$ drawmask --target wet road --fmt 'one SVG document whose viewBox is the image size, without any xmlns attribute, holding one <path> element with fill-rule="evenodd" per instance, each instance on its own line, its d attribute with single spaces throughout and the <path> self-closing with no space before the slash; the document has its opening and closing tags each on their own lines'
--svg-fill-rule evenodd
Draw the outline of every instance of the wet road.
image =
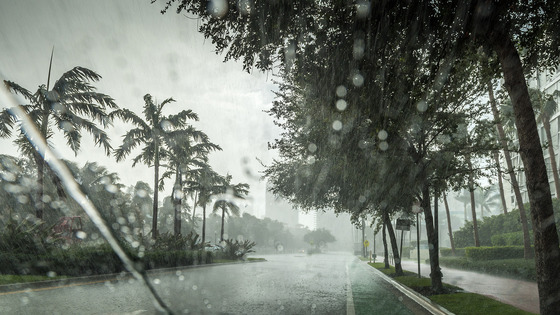
<svg viewBox="0 0 560 315">
<path fill-rule="evenodd" d="M 157 290 L 173 311 L 179 314 L 427 314 L 424 310 L 401 294 L 372 272 L 371 268 L 350 255 L 340 254 L 324 254 L 309 256 L 303 254 L 266 256 L 267 262 L 223 265 L 195 268 L 156 274 L 150 276 Z M 154 314 L 154 307 L 146 288 L 130 278 L 117 281 L 44 290 L 39 289 L 16 293 L 0 293 L 0 313 L 5 314 Z"/>
</svg>

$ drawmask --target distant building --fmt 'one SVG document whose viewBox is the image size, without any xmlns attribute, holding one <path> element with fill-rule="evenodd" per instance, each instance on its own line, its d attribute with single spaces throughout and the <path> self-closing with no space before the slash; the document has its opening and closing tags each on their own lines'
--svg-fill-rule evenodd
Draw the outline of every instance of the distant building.
<svg viewBox="0 0 560 315">
<path fill-rule="evenodd" d="M 290 227 L 295 227 L 299 222 L 299 218 L 298 211 L 286 200 L 280 197 L 276 196 L 267 188 L 266 192 L 265 201 L 265 216 L 273 220 L 276 220 L 285 224 Z"/>
</svg>

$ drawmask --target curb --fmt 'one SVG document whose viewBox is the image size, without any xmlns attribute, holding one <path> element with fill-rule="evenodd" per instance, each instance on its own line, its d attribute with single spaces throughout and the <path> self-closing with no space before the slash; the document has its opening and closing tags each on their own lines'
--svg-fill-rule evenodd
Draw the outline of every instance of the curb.
<svg viewBox="0 0 560 315">
<path fill-rule="evenodd" d="M 441 306 L 430 300 L 424 296 L 409 288 L 401 284 L 394 280 L 375 268 L 368 265 L 368 266 L 375 274 L 379 276 L 398 290 L 409 298 L 416 302 L 425 309 L 431 313 L 435 315 L 453 315 L 455 314 Z"/>
<path fill-rule="evenodd" d="M 112 282 L 126 280 L 134 278 L 130 272 L 123 272 L 119 273 L 87 276 L 78 277 L 74 277 L 63 279 L 39 281 L 0 285 L 0 293 L 5 293 L 5 294 L 21 292 L 34 289 L 46 289 L 65 286 L 73 286 L 95 284 L 105 282 Z M 266 260 L 262 261 L 244 261 L 221 263 L 204 264 L 155 269 L 146 270 L 147 275 L 153 275 L 176 272 L 182 270 L 200 268 L 207 268 L 228 265 L 266 262 Z"/>
</svg>

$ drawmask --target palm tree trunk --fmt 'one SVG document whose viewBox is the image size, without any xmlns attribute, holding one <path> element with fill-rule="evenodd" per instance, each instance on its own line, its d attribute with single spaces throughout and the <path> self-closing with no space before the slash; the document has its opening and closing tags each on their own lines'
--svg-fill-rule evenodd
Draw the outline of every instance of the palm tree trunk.
<svg viewBox="0 0 560 315">
<path fill-rule="evenodd" d="M 548 145 L 548 150 L 550 158 L 550 163 L 554 181 L 556 193 L 556 198 L 560 198 L 560 181 L 558 173 L 554 148 L 551 132 L 550 122 L 548 117 L 543 117 L 542 120 L 543 125 L 547 139 Z"/>
<path fill-rule="evenodd" d="M 454 242 L 453 237 L 451 221 L 450 214 L 449 206 L 448 205 L 446 193 L 444 193 L 443 196 L 444 204 L 446 211 L 447 222 L 448 228 L 448 233 L 449 235 L 451 248 L 453 256 L 456 256 Z"/>
<path fill-rule="evenodd" d="M 403 274 L 403 270 L 402 268 L 396 236 L 392 225 L 389 216 L 386 212 L 383 214 L 386 225 L 388 231 L 392 249 L 395 266 L 395 270 L 396 276 L 402 276 Z"/>
<path fill-rule="evenodd" d="M 202 208 L 203 210 L 202 227 L 202 235 L 201 242 L 204 247 L 205 240 L 205 236 L 206 220 L 206 204 L 203 204 Z"/>
<path fill-rule="evenodd" d="M 498 179 L 499 189 L 502 205 L 504 214 L 507 214 L 507 206 L 503 184 L 502 174 L 499 156 L 499 152 L 496 150 L 497 151 L 493 151 L 493 155 L 496 165 Z"/>
<path fill-rule="evenodd" d="M 221 227 L 220 242 L 223 242 L 224 240 L 224 229 L 225 213 L 225 208 L 222 208 L 222 214 L 221 223 Z"/>
<path fill-rule="evenodd" d="M 542 150 L 540 146 L 534 112 L 532 108 L 524 75 L 523 68 L 517 49 L 507 33 L 497 30 L 490 42 L 497 53 L 504 75 L 505 86 L 512 101 L 520 146 L 520 154 L 525 168 L 534 236 L 536 257 L 535 261 L 541 314 L 557 314 L 560 307 L 560 258 L 559 242 L 556 225 L 550 222 L 550 218 L 554 218 L 552 201 L 546 167 Z M 526 258 L 531 252 L 526 252 Z"/>
<path fill-rule="evenodd" d="M 385 220 L 383 220 L 382 233 L 382 239 L 384 250 L 384 267 L 385 269 L 389 269 L 390 268 L 389 261 L 388 247 L 387 243 L 386 234 L 386 224 Z M 363 244 L 361 247 L 363 248 Z"/>
<path fill-rule="evenodd" d="M 181 192 L 182 188 L 181 177 L 182 175 L 179 167 L 177 164 L 176 171 L 176 177 L 175 184 L 173 188 L 172 197 L 174 208 L 174 234 L 177 236 L 181 234 L 181 213 L 182 199 Z"/>
<path fill-rule="evenodd" d="M 471 205 L 471 211 L 473 223 L 473 231 L 474 237 L 475 247 L 479 247 L 480 245 L 477 222 L 476 212 L 476 208 L 474 192 L 474 183 L 472 178 L 472 174 L 469 174 L 469 180 L 468 187 L 470 195 Z M 472 163 L 469 156 L 467 159 L 468 166 L 470 171 L 472 172 Z"/>
<path fill-rule="evenodd" d="M 155 167 L 154 176 L 154 192 L 153 209 L 152 216 L 153 214 L 152 223 L 152 238 L 156 240 L 158 233 L 157 227 L 158 209 L 158 196 L 159 188 L 158 190 L 159 178 L 159 149 L 157 143 L 157 139 L 155 142 L 155 150 L 154 169 Z"/>
<path fill-rule="evenodd" d="M 526 213 L 517 179 L 514 172 L 513 165 L 509 151 L 504 130 L 500 120 L 499 112 L 495 100 L 491 83 L 488 81 L 489 96 L 490 102 L 498 133 L 499 138 L 503 151 L 511 184 L 515 195 L 518 208 L 519 208 L 523 234 L 524 250 L 524 256 L 526 260 L 533 256 L 530 245 L 530 241 L 528 225 Z M 542 151 L 538 137 L 538 132 L 536 143 L 538 145 L 541 157 L 542 157 Z M 532 117 L 534 117 L 534 113 L 532 107 L 531 108 Z M 550 188 L 547 182 L 548 190 L 550 194 Z M 535 123 L 535 133 L 536 131 L 536 121 Z M 546 166 L 544 175 L 546 176 Z M 527 89 L 526 85 L 524 89 Z M 527 93 L 527 99 L 528 97 L 528 91 Z"/>
</svg>

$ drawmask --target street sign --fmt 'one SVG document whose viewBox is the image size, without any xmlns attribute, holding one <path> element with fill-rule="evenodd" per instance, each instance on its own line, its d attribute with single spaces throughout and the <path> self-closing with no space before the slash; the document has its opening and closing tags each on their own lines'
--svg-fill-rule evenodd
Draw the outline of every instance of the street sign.
<svg viewBox="0 0 560 315">
<path fill-rule="evenodd" d="M 396 228 L 396 230 L 410 231 L 411 221 L 412 220 L 404 219 L 397 219 Z"/>
<path fill-rule="evenodd" d="M 369 242 L 370 241 L 366 240 L 364 242 L 364 247 L 368 248 L 367 247 L 369 246 Z"/>
</svg>

